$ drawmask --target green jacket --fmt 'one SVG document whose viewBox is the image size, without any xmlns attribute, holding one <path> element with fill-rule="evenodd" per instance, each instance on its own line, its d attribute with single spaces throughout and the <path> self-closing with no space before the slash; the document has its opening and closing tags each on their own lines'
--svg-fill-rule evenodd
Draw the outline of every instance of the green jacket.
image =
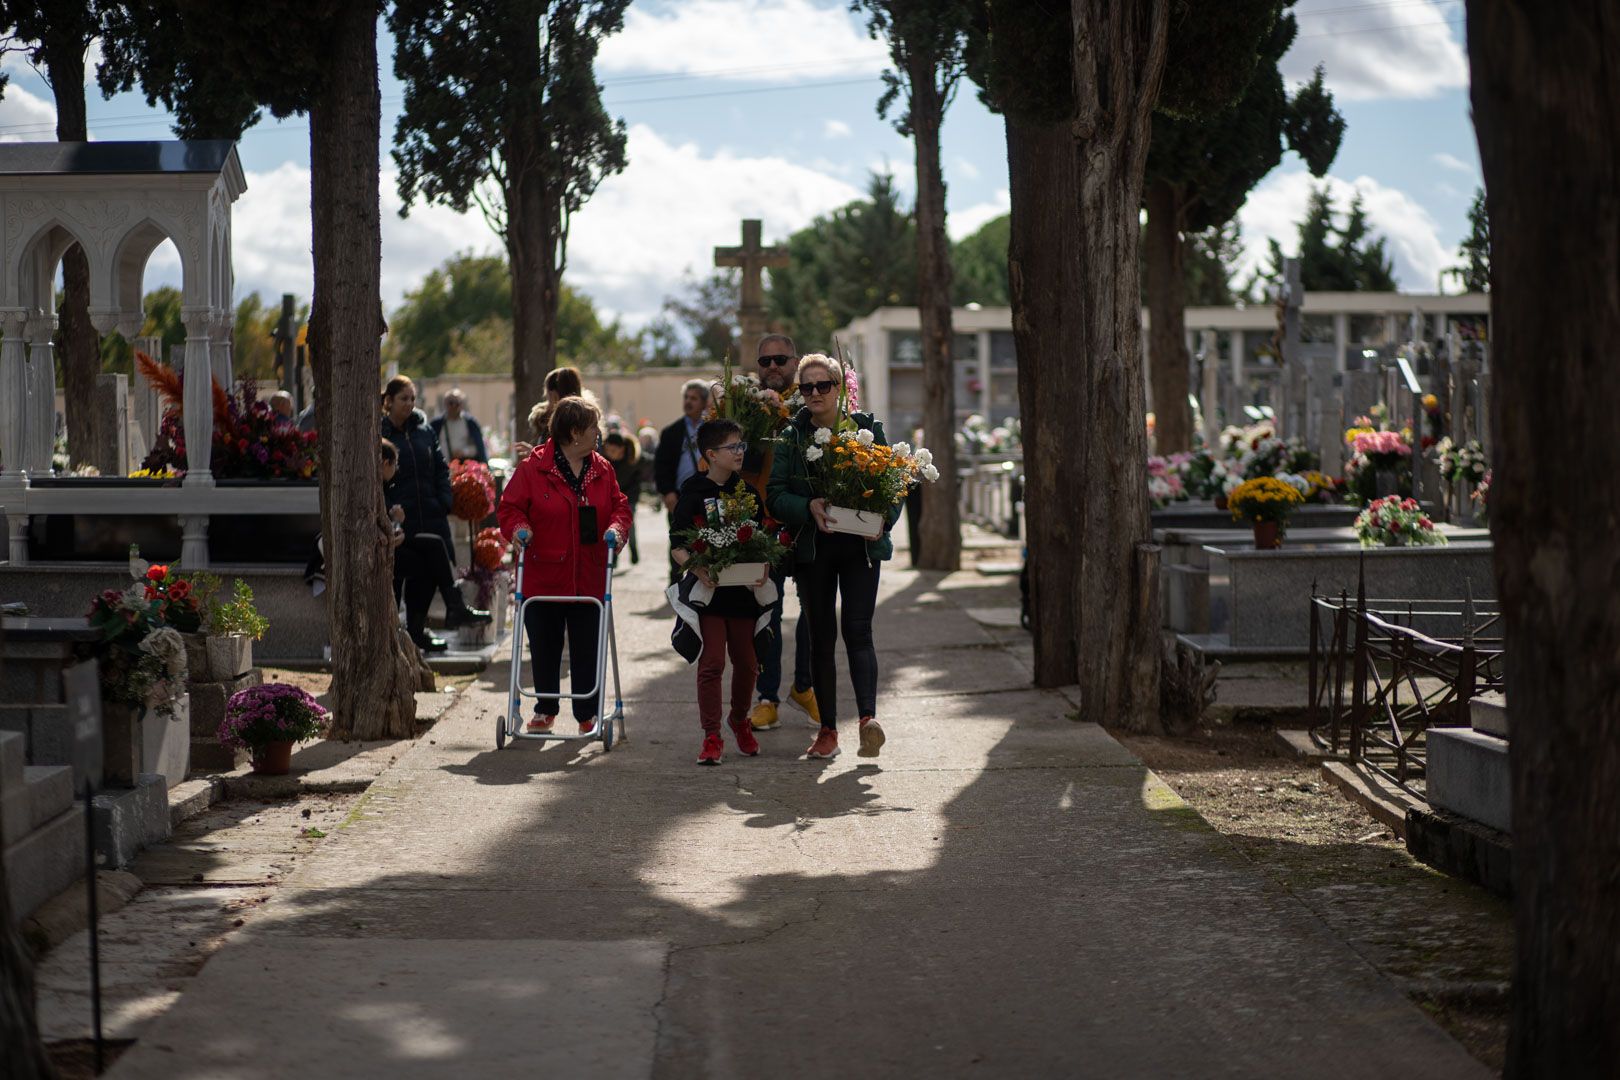
<svg viewBox="0 0 1620 1080">
<path fill-rule="evenodd" d="M 815 430 L 807 408 L 802 408 L 783 430 L 779 438 L 766 496 L 769 512 L 793 531 L 796 537 L 793 554 L 796 564 L 813 562 L 816 557 L 816 542 L 819 534 L 809 510 L 810 501 L 820 496 L 813 486 L 805 453 Z M 889 560 L 894 552 L 889 530 L 898 519 L 903 504 L 892 507 L 885 517 L 886 530 L 877 538 L 867 542 L 868 557 L 876 561 Z M 872 430 L 877 444 L 888 445 L 882 424 L 869 414 L 856 413 L 851 416 L 858 428 Z"/>
</svg>

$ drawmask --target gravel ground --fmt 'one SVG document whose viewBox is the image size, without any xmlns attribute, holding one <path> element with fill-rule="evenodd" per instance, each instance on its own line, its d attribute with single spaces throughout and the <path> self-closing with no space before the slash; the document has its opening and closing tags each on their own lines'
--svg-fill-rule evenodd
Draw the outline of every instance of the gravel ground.
<svg viewBox="0 0 1620 1080">
<path fill-rule="evenodd" d="M 1511 907 L 1472 884 L 1438 873 L 1410 857 L 1399 839 L 1326 782 L 1317 768 L 1280 755 L 1268 728 L 1217 726 L 1181 738 L 1115 734 L 1243 854 L 1294 893 L 1365 959 L 1398 983 L 1481 1062 L 1500 1072 L 1505 1049 L 1512 950 Z"/>
</svg>

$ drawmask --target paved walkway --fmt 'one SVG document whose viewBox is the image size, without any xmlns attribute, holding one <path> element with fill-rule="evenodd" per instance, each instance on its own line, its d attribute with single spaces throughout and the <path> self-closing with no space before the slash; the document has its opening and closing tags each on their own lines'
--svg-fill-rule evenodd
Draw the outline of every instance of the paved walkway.
<svg viewBox="0 0 1620 1080">
<path fill-rule="evenodd" d="M 1015 602 L 1008 582 L 886 568 L 878 615 L 883 715 L 891 742 L 875 764 L 847 752 L 831 764 L 800 760 L 811 734 L 798 713 L 763 738 L 765 755 L 698 769 L 693 674 L 670 650 L 657 556 L 621 577 L 616 592 L 632 741 L 608 754 L 574 744 L 492 745 L 507 669 L 496 667 L 375 785 L 355 816 L 298 868 L 260 916 L 210 960 L 188 994 L 118 1063 L 114 1077 L 764 1077 L 768 1076 L 1427 1077 L 1478 1077 L 1486 1072 L 1292 898 L 1245 863 L 1159 780 L 1099 727 L 1075 721 L 1066 696 L 1031 690 L 1019 632 L 985 629 L 965 612 Z"/>
</svg>

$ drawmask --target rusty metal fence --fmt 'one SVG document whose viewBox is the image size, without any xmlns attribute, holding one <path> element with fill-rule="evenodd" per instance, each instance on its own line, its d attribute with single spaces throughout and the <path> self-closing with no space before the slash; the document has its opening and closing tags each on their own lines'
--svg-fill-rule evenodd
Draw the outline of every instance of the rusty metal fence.
<svg viewBox="0 0 1620 1080">
<path fill-rule="evenodd" d="M 1356 598 L 1311 596 L 1308 712 L 1313 739 L 1324 749 L 1375 769 L 1413 795 L 1423 796 L 1426 767 L 1426 734 L 1430 727 L 1468 726 L 1470 701 L 1481 692 L 1503 689 L 1503 655 L 1499 611 L 1494 602 L 1368 599 L 1363 584 Z"/>
</svg>

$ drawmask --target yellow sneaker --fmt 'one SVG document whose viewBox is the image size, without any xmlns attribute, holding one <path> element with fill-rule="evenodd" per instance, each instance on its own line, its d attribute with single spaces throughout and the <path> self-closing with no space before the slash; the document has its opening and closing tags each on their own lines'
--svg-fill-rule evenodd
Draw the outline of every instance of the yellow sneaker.
<svg viewBox="0 0 1620 1080">
<path fill-rule="evenodd" d="M 795 688 L 790 688 L 789 701 L 807 714 L 811 726 L 819 728 L 821 724 L 819 710 L 814 691 L 810 689 L 802 690 Z"/>
<path fill-rule="evenodd" d="M 770 730 L 779 726 L 778 705 L 774 702 L 761 700 L 753 708 L 749 714 L 748 721 L 753 730 L 760 731 Z"/>
</svg>

